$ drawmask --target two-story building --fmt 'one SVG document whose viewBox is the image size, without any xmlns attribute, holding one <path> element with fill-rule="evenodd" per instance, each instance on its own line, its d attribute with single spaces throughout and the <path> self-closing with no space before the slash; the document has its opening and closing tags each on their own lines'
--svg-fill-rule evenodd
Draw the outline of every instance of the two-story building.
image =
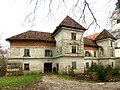
<svg viewBox="0 0 120 90">
<path fill-rule="evenodd" d="M 32 31 L 30 30 L 26 32 L 13 36 L 7 39 L 10 43 L 10 58 L 8 62 L 8 70 L 10 70 L 21 69 L 25 71 L 29 71 L 48 72 L 52 72 L 54 67 L 60 73 L 67 72 L 71 69 L 73 69 L 77 72 L 79 72 L 83 73 L 85 69 L 89 68 L 91 66 L 92 62 L 98 64 L 102 64 L 106 65 L 109 64 L 113 66 L 115 66 L 114 53 L 114 43 L 115 39 L 107 30 L 103 30 L 101 33 L 97 34 L 95 38 L 83 37 L 84 32 L 87 30 L 77 22 L 70 17 L 68 15 L 59 25 L 54 31 L 53 33 L 44 32 L 36 31 Z"/>
</svg>

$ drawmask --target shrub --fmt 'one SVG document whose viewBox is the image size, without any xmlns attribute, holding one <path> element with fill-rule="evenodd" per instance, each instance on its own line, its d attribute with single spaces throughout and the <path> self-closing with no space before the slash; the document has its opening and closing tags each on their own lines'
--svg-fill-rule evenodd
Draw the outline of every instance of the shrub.
<svg viewBox="0 0 120 90">
<path fill-rule="evenodd" d="M 97 80 L 98 77 L 98 80 L 105 81 L 109 80 L 109 78 L 111 78 L 112 76 L 113 75 L 112 70 L 113 68 L 111 67 L 111 65 L 103 66 L 103 65 L 96 65 L 96 64 L 93 65 L 85 72 L 88 73 L 92 75 L 92 79 L 95 77 L 96 79 L 93 80 Z M 96 75 L 95 75 L 96 74 Z M 96 77 L 95 76 L 96 76 Z"/>
<path fill-rule="evenodd" d="M 97 71 L 98 78 L 99 80 L 106 81 L 107 77 L 107 73 L 106 68 L 102 65 L 98 65 L 97 69 L 96 73 Z"/>
<path fill-rule="evenodd" d="M 6 67 L 6 60 L 0 60 L 0 76 L 5 76 L 6 74 L 6 70 L 7 72 Z"/>
</svg>

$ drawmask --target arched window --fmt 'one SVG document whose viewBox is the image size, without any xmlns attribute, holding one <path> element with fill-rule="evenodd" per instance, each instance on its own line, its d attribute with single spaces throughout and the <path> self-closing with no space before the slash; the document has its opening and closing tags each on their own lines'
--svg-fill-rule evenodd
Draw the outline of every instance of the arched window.
<svg viewBox="0 0 120 90">
<path fill-rule="evenodd" d="M 86 57 L 90 57 L 91 55 L 89 51 L 86 51 L 85 54 Z"/>
</svg>

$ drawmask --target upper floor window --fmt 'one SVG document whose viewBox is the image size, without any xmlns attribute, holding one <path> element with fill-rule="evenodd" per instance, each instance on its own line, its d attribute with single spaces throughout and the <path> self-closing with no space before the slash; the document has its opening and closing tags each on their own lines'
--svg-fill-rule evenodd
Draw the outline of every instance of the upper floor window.
<svg viewBox="0 0 120 90">
<path fill-rule="evenodd" d="M 117 23 L 120 23 L 120 19 L 117 19 Z"/>
<path fill-rule="evenodd" d="M 76 69 L 76 62 L 72 62 L 72 69 Z"/>
<path fill-rule="evenodd" d="M 90 57 L 91 55 L 89 51 L 86 51 L 85 54 L 86 57 Z"/>
<path fill-rule="evenodd" d="M 72 46 L 72 53 L 76 53 L 76 46 Z"/>
<path fill-rule="evenodd" d="M 76 33 L 71 33 L 71 38 L 72 40 L 76 40 Z"/>
<path fill-rule="evenodd" d="M 52 55 L 52 50 L 45 50 L 45 56 L 47 57 L 51 57 Z"/>
<path fill-rule="evenodd" d="M 114 51 L 111 51 L 111 57 L 114 57 Z"/>
<path fill-rule="evenodd" d="M 111 40 L 111 47 L 113 47 L 113 42 Z"/>
<path fill-rule="evenodd" d="M 24 49 L 24 56 L 29 57 L 30 55 L 30 49 Z"/>
<path fill-rule="evenodd" d="M 96 51 L 94 51 L 94 57 L 96 57 Z"/>
<path fill-rule="evenodd" d="M 100 56 L 104 56 L 104 49 L 102 48 L 101 47 L 99 52 Z"/>
</svg>

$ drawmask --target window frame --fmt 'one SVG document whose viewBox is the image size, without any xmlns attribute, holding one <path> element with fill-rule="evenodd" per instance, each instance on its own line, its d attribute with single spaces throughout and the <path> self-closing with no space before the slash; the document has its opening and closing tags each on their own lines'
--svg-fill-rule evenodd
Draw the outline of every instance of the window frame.
<svg viewBox="0 0 120 90">
<path fill-rule="evenodd" d="M 97 56 L 96 54 L 97 54 L 95 50 L 94 53 L 94 57 L 98 57 Z"/>
<path fill-rule="evenodd" d="M 86 62 L 86 68 L 88 69 L 90 67 L 89 62 Z"/>
<path fill-rule="evenodd" d="M 117 24 L 120 23 L 120 19 L 117 19 Z"/>
<path fill-rule="evenodd" d="M 71 33 L 71 40 L 76 40 L 76 33 Z"/>
<path fill-rule="evenodd" d="M 24 63 L 24 70 L 29 71 L 30 70 L 29 63 Z"/>
<path fill-rule="evenodd" d="M 72 53 L 77 53 L 77 47 L 76 46 L 72 46 Z"/>
<path fill-rule="evenodd" d="M 91 53 L 89 51 L 85 51 L 85 57 L 91 57 Z"/>
<path fill-rule="evenodd" d="M 45 57 L 52 57 L 52 50 L 45 50 Z"/>
<path fill-rule="evenodd" d="M 24 57 L 30 57 L 30 49 L 24 49 Z"/>
<path fill-rule="evenodd" d="M 74 61 L 72 63 L 72 69 L 77 69 L 77 63 L 78 62 Z"/>
</svg>

